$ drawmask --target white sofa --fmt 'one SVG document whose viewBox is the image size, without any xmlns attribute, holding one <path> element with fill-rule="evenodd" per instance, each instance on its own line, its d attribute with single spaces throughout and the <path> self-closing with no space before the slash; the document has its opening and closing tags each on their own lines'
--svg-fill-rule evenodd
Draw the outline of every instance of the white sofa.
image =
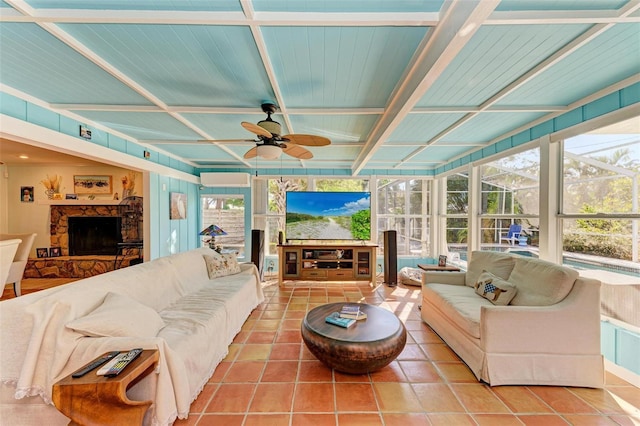
<svg viewBox="0 0 640 426">
<path fill-rule="evenodd" d="M 473 251 L 466 272 L 425 272 L 423 276 L 421 317 L 452 349 L 466 363 L 477 378 L 491 385 L 556 385 L 600 388 L 604 386 L 604 368 L 600 342 L 600 281 L 580 277 L 576 270 L 536 259 L 494 252 Z M 509 304 L 500 306 L 491 301 L 492 293 L 483 297 L 476 292 L 475 284 L 479 282 L 481 289 L 489 276 L 484 270 L 495 276 L 491 278 L 494 287 L 516 292 Z"/>
<path fill-rule="evenodd" d="M 128 391 L 127 395 L 133 400 L 150 400 L 154 402 L 145 419 L 145 424 L 166 425 L 187 416 L 191 402 L 197 397 L 221 360 L 228 354 L 228 347 L 250 314 L 264 299 L 257 268 L 251 264 L 232 265 L 241 272 L 209 279 L 209 273 L 226 274 L 213 263 L 222 263 L 209 248 L 201 248 L 88 278 L 65 285 L 0 302 L 0 378 L 3 384 L 0 399 L 0 417 L 2 424 L 39 425 L 65 425 L 70 421 L 50 404 L 53 384 L 104 352 L 138 347 L 160 350 L 160 361 L 155 373 L 147 376 Z"/>
</svg>

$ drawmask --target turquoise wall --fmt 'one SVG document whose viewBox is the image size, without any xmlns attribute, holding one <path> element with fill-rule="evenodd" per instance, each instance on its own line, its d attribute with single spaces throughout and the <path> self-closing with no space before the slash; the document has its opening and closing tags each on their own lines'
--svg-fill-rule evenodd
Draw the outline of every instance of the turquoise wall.
<svg viewBox="0 0 640 426">
<path fill-rule="evenodd" d="M 640 375 L 640 334 L 631 331 L 606 321 L 601 321 L 601 351 L 605 358 L 613 363 L 622 367 L 636 374 Z"/>
</svg>

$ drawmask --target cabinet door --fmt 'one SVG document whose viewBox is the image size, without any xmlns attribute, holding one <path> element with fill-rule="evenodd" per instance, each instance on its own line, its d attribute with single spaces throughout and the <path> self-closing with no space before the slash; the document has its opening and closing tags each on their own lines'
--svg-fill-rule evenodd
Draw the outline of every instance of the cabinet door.
<svg viewBox="0 0 640 426">
<path fill-rule="evenodd" d="M 283 270 L 283 277 L 290 278 L 297 278 L 300 273 L 300 249 L 290 249 L 288 248 L 283 250 L 284 259 L 282 260 Z"/>
<path fill-rule="evenodd" d="M 355 274 L 356 278 L 371 278 L 372 274 L 372 251 L 369 249 L 356 249 L 355 252 Z"/>
</svg>

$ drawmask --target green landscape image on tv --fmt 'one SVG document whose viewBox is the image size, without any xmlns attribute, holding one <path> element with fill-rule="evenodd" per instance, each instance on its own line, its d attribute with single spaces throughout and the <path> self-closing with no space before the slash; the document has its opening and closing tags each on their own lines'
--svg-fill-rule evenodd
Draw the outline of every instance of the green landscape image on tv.
<svg viewBox="0 0 640 426">
<path fill-rule="evenodd" d="M 287 240 L 370 240 L 371 200 L 371 192 L 302 192 L 286 192 L 286 225 L 285 232 Z"/>
</svg>

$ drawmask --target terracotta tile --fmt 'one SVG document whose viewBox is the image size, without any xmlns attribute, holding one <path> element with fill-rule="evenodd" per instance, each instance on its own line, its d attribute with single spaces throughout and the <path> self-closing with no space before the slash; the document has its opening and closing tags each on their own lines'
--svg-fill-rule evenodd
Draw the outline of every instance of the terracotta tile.
<svg viewBox="0 0 640 426">
<path fill-rule="evenodd" d="M 334 400 L 334 395 L 333 384 L 327 383 L 299 383 L 296 388 L 295 393 L 293 409 L 294 412 L 313 412 L 318 413 L 335 411 Z"/>
<path fill-rule="evenodd" d="M 345 383 L 335 383 L 336 401 L 336 410 L 339 412 L 351 412 L 355 411 L 360 412 L 373 411 L 378 412 L 378 408 L 374 394 L 372 384 Z"/>
<path fill-rule="evenodd" d="M 298 361 L 269 361 L 267 363 L 260 382 L 295 382 L 298 374 Z"/>
<path fill-rule="evenodd" d="M 251 333 L 248 331 L 241 331 L 234 337 L 233 342 L 234 343 L 244 343 L 247 341 L 246 340 Z"/>
<path fill-rule="evenodd" d="M 466 426 L 464 425 L 473 426 L 478 426 L 471 416 L 464 414 L 433 414 L 429 413 L 427 416 L 432 426 Z"/>
<path fill-rule="evenodd" d="M 539 386 L 531 386 L 530 389 L 554 410 L 558 413 L 563 414 L 575 414 L 579 413 L 584 414 L 594 414 L 598 412 L 587 403 L 583 401 L 573 394 L 568 389 L 561 387 Z"/>
<path fill-rule="evenodd" d="M 224 361 L 234 361 L 237 355 L 243 347 L 245 345 L 232 343 L 229 347 L 227 356 L 224 359 Z"/>
<path fill-rule="evenodd" d="M 472 416 L 479 426 L 521 426 L 521 422 L 515 415 L 509 414 L 476 414 Z"/>
<path fill-rule="evenodd" d="M 252 331 L 249 335 L 244 343 L 251 344 L 267 344 L 273 343 L 276 335 L 276 331 Z"/>
<path fill-rule="evenodd" d="M 256 323 L 254 328 L 253 326 L 253 330 L 259 330 L 266 331 L 264 330 L 270 331 L 268 330 L 276 331 L 278 328 L 280 324 L 280 320 L 272 320 L 264 319 L 266 320 L 261 320 L 257 322 Z"/>
<path fill-rule="evenodd" d="M 208 384 L 204 386 L 202 391 L 191 405 L 189 410 L 190 418 L 192 413 L 200 413 L 204 412 L 212 397 L 218 387 L 218 384 Z"/>
<path fill-rule="evenodd" d="M 630 386 L 630 383 L 606 370 L 605 373 L 605 381 L 606 387 L 612 386 L 613 385 L 617 385 Z"/>
<path fill-rule="evenodd" d="M 264 369 L 265 362 L 261 361 L 238 361 L 233 364 L 222 381 L 225 383 L 243 383 L 250 382 L 254 383 L 259 381 L 261 375 Z"/>
<path fill-rule="evenodd" d="M 333 373 L 334 377 L 334 381 L 337 383 L 370 383 L 371 381 L 369 374 L 350 374 L 344 373 L 334 370 Z"/>
<path fill-rule="evenodd" d="M 467 365 L 461 362 L 433 362 L 435 367 L 446 382 L 455 383 L 478 383 L 478 380 L 468 367 Z"/>
<path fill-rule="evenodd" d="M 637 426 L 639 422 L 638 421 L 639 416 L 635 416 L 634 415 L 635 419 L 629 416 L 617 415 L 613 415 L 608 417 L 618 425 L 623 426 Z"/>
<path fill-rule="evenodd" d="M 255 319 L 247 319 L 243 324 L 241 328 L 242 331 L 251 331 L 254 327 L 257 322 L 257 320 Z"/>
<path fill-rule="evenodd" d="M 521 414 L 517 416 L 526 426 L 568 426 L 569 424 L 562 416 L 554 414 L 542 415 L 543 414 L 537 415 L 539 414 L 525 415 Z"/>
<path fill-rule="evenodd" d="M 614 421 L 606 416 L 596 415 L 567 414 L 563 416 L 572 426 L 618 426 Z"/>
<path fill-rule="evenodd" d="M 257 386 L 253 400 L 250 406 L 249 411 L 253 413 L 286 412 L 290 412 L 295 384 L 291 383 L 272 383 L 264 384 L 262 383 Z"/>
<path fill-rule="evenodd" d="M 247 409 L 249 403 L 253 395 L 256 385 L 254 384 L 221 384 L 218 388 L 206 409 L 206 413 L 244 413 Z"/>
<path fill-rule="evenodd" d="M 178 419 L 172 424 L 175 426 L 195 426 L 200 419 L 200 415 L 198 414 L 190 414 L 187 419 Z"/>
<path fill-rule="evenodd" d="M 426 355 L 428 360 L 435 361 L 454 361 L 461 362 L 460 358 L 445 344 L 440 344 L 430 343 L 428 344 L 421 344 L 420 346 Z"/>
<path fill-rule="evenodd" d="M 303 344 L 301 347 L 302 347 L 302 352 L 300 358 L 300 359 L 305 360 L 317 360 L 317 358 L 310 352 L 306 346 L 306 345 Z"/>
<path fill-rule="evenodd" d="M 245 344 L 236 357 L 236 361 L 261 360 L 266 360 L 269 356 L 270 351 L 272 345 L 266 344 Z"/>
<path fill-rule="evenodd" d="M 443 380 L 436 369 L 434 367 L 431 362 L 421 361 L 398 361 L 401 367 L 409 381 L 413 383 L 417 383 L 421 382 L 430 383 L 443 382 Z"/>
<path fill-rule="evenodd" d="M 301 323 L 302 323 L 302 319 L 293 318 L 293 319 L 290 318 L 282 320 L 282 324 L 281 329 L 284 330 L 294 330 L 300 333 Z"/>
<path fill-rule="evenodd" d="M 375 382 L 406 382 L 407 380 L 405 375 L 398 362 L 399 361 L 393 361 L 393 362 L 379 370 L 376 371 L 369 374 L 372 381 Z"/>
<path fill-rule="evenodd" d="M 417 396 L 424 411 L 428 413 L 442 413 L 447 412 L 449 413 L 464 412 L 465 410 L 447 384 L 436 383 L 430 384 L 414 384 L 412 386 Z"/>
<path fill-rule="evenodd" d="M 431 425 L 428 419 L 426 414 L 422 413 L 383 413 L 383 418 L 385 426 L 427 426 Z"/>
<path fill-rule="evenodd" d="M 633 407 L 640 408 L 640 388 L 633 386 L 613 386 L 606 389 L 612 393 L 621 403 L 628 404 Z M 638 413 L 636 410 L 636 416 Z"/>
<path fill-rule="evenodd" d="M 298 343 L 302 342 L 301 334 L 299 329 L 292 330 L 288 330 L 283 328 L 277 334 L 275 340 L 276 343 Z"/>
<path fill-rule="evenodd" d="M 219 425 L 232 426 L 242 426 L 245 416 L 243 415 L 210 414 L 203 414 L 197 424 L 199 426 L 215 426 Z"/>
<path fill-rule="evenodd" d="M 421 349 L 419 345 L 415 344 L 407 344 L 403 350 L 397 358 L 397 360 L 426 360 L 427 358 L 425 354 Z"/>
<path fill-rule="evenodd" d="M 297 360 L 300 358 L 300 354 L 301 344 L 277 343 L 279 344 L 273 344 L 271 350 L 269 357 L 270 360 Z"/>
<path fill-rule="evenodd" d="M 434 332 L 429 329 L 422 327 L 420 329 L 414 330 L 410 330 L 407 328 L 409 333 L 412 337 L 415 342 L 424 344 L 428 343 L 435 344 L 443 344 L 443 342 L 439 336 Z M 415 323 L 415 321 L 411 321 L 410 323 Z"/>
<path fill-rule="evenodd" d="M 315 414 L 297 413 L 293 413 L 291 425 L 294 426 L 337 426 L 336 418 L 336 414 Z"/>
<path fill-rule="evenodd" d="M 529 414 L 536 413 L 550 413 L 554 411 L 532 392 L 528 388 L 521 386 L 498 386 L 491 389 L 507 406 L 513 413 L 525 413 Z"/>
<path fill-rule="evenodd" d="M 609 414 L 626 414 L 629 412 L 630 404 L 614 395 L 605 389 L 575 388 L 571 388 L 571 392 L 583 400 L 602 413 Z M 636 406 L 635 409 L 635 414 L 640 416 L 640 407 Z"/>
<path fill-rule="evenodd" d="M 296 319 L 301 320 L 305 317 L 306 313 L 306 311 L 291 311 L 287 310 L 284 317 L 285 320 L 291 320 Z"/>
<path fill-rule="evenodd" d="M 376 397 L 381 411 L 384 412 L 423 412 L 416 394 L 408 383 L 375 383 L 373 385 Z"/>
<path fill-rule="evenodd" d="M 338 414 L 338 424 L 341 426 L 374 426 L 378 425 L 382 426 L 383 423 L 378 413 L 373 414 L 363 413 L 358 413 L 356 414 Z"/>
<path fill-rule="evenodd" d="M 232 362 L 222 361 L 215 369 L 213 374 L 211 378 L 209 379 L 208 383 L 218 383 L 222 381 L 228 370 L 231 366 L 233 364 Z"/>
<path fill-rule="evenodd" d="M 505 404 L 495 395 L 487 385 L 483 384 L 451 384 L 450 387 L 454 393 L 459 399 L 468 412 L 473 413 L 507 413 L 509 411 Z"/>
<path fill-rule="evenodd" d="M 245 422 L 243 426 L 288 426 L 290 419 L 290 414 L 251 414 L 251 413 L 247 415 Z"/>
<path fill-rule="evenodd" d="M 332 370 L 330 369 L 319 361 L 315 360 L 313 361 L 301 361 L 299 367 L 298 382 L 332 382 Z"/>
</svg>

